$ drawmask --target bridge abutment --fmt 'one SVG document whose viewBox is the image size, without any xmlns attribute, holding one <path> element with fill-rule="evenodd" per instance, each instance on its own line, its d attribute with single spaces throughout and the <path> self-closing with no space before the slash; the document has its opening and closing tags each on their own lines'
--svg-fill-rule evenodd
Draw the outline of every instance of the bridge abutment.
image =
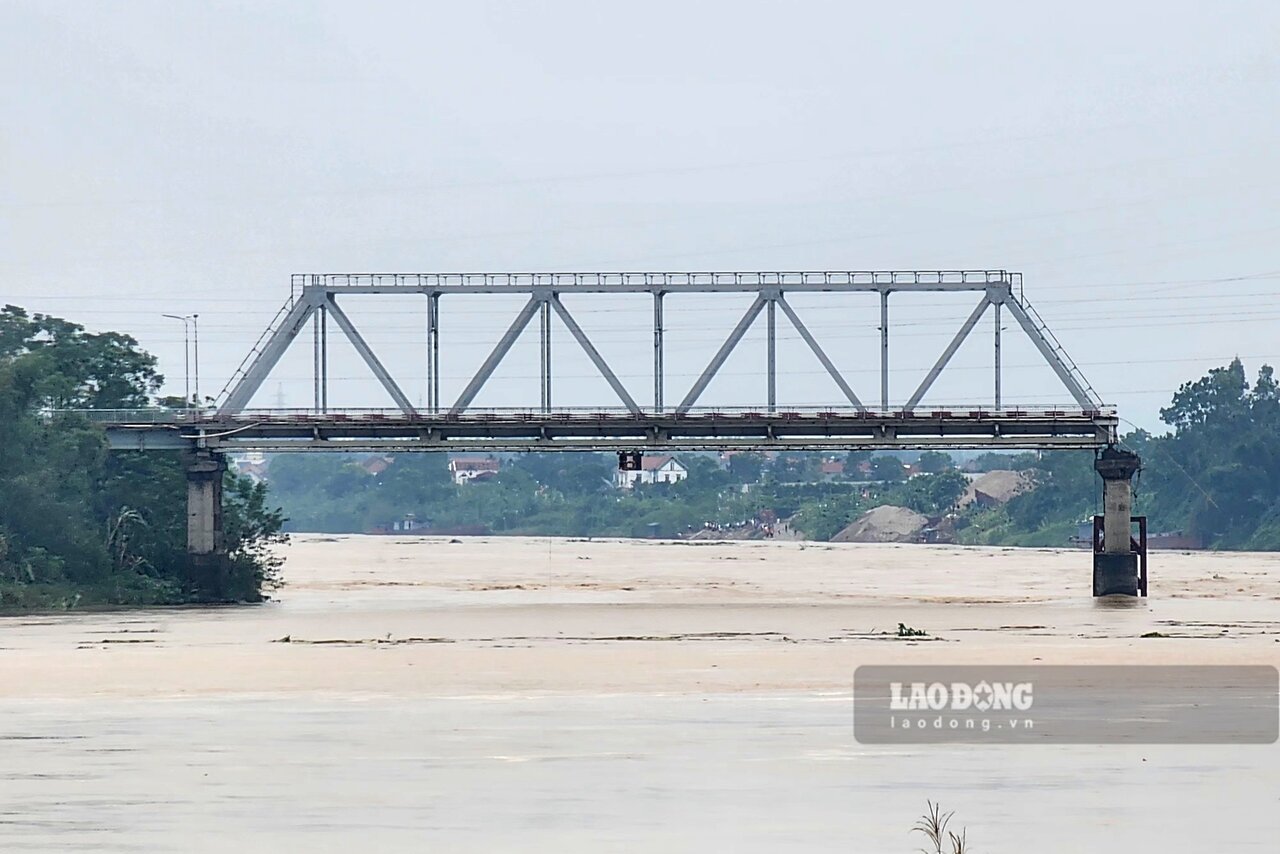
<svg viewBox="0 0 1280 854">
<path fill-rule="evenodd" d="M 228 466 L 223 454 L 206 450 L 197 450 L 187 455 L 185 462 L 187 485 L 187 548 L 195 586 L 209 595 L 217 597 L 222 595 L 223 566 L 226 549 L 223 521 L 223 479 Z"/>
<path fill-rule="evenodd" d="M 1095 461 L 1095 469 L 1103 479 L 1103 525 L 1101 551 L 1095 543 L 1093 574 L 1093 591 L 1095 596 L 1116 594 L 1137 596 L 1139 592 L 1139 555 L 1132 545 L 1132 477 L 1140 469 L 1140 457 L 1135 453 L 1110 446 L 1101 452 Z"/>
</svg>

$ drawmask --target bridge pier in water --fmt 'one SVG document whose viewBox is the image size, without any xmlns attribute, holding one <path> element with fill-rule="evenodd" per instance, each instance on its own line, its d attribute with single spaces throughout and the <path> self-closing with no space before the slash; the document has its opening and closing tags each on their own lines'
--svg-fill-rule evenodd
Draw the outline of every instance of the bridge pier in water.
<svg viewBox="0 0 1280 854">
<path fill-rule="evenodd" d="M 1137 596 L 1139 592 L 1139 552 L 1132 547 L 1132 477 L 1140 469 L 1140 457 L 1135 453 L 1108 446 L 1095 459 L 1095 469 L 1103 479 L 1103 521 L 1101 551 L 1095 542 L 1093 573 L 1093 591 L 1095 596 L 1116 594 Z"/>
<path fill-rule="evenodd" d="M 189 452 L 185 459 L 187 486 L 187 547 L 193 579 L 198 588 L 216 597 L 223 594 L 223 566 L 226 550 L 223 520 L 223 482 L 227 466 L 225 456 L 218 452 L 201 449 Z"/>
</svg>

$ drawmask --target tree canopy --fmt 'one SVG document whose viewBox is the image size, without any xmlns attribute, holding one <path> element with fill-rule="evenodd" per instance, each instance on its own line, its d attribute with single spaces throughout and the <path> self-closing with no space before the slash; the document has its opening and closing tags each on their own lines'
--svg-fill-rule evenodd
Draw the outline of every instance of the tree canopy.
<svg viewBox="0 0 1280 854">
<path fill-rule="evenodd" d="M 6 305 L 0 315 L 0 480 L 0 608 L 71 606 L 78 603 L 166 603 L 210 600 L 216 593 L 202 588 L 190 571 L 185 544 L 185 474 L 176 453 L 108 453 L 103 432 L 81 417 L 60 410 L 146 407 L 162 383 L 154 357 L 139 348 L 133 337 L 111 332 L 95 334 L 72 322 Z M 255 601 L 271 583 L 278 564 L 269 547 L 278 540 L 283 516 L 267 507 L 265 487 L 229 477 L 224 517 L 229 546 L 221 598 Z"/>
</svg>

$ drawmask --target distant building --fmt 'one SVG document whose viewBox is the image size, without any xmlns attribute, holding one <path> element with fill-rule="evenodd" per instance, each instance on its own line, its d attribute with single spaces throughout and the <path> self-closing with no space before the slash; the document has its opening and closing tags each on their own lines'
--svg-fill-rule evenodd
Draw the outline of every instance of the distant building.
<svg viewBox="0 0 1280 854">
<path fill-rule="evenodd" d="M 632 488 L 635 484 L 674 483 L 685 479 L 688 475 L 687 469 L 680 462 L 670 455 L 658 455 L 654 456 L 644 456 L 641 460 L 641 466 L 639 470 L 628 471 L 618 470 L 615 474 L 614 484 L 618 488 Z"/>
<path fill-rule="evenodd" d="M 842 477 L 845 472 L 845 465 L 844 461 L 836 459 L 826 459 L 820 465 L 820 475 L 823 480 L 827 481 Z"/>
<path fill-rule="evenodd" d="M 371 534 L 383 534 L 425 532 L 429 527 L 429 523 L 423 520 L 418 520 L 414 513 L 406 513 L 403 518 L 392 522 L 375 525 L 364 532 Z"/>
<path fill-rule="evenodd" d="M 233 464 L 235 472 L 257 482 L 263 481 L 267 476 L 268 466 L 265 455 L 260 452 L 250 452 L 234 458 Z"/>
<path fill-rule="evenodd" d="M 392 457 L 380 455 L 374 455 L 361 460 L 357 465 L 367 473 L 372 476 L 376 476 L 386 471 L 394 461 Z"/>
<path fill-rule="evenodd" d="M 500 461 L 492 457 L 459 457 L 449 460 L 448 469 L 455 484 L 464 484 L 474 480 L 492 478 L 500 471 Z"/>
</svg>

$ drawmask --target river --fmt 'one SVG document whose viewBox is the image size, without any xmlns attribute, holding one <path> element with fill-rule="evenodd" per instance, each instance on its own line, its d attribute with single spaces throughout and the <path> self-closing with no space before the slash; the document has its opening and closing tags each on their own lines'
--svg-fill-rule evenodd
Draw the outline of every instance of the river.
<svg viewBox="0 0 1280 854">
<path fill-rule="evenodd" d="M 907 832 L 930 799 L 943 802 L 979 852 L 1272 852 L 1280 797 L 1280 746 L 863 745 L 853 738 L 851 684 L 861 664 L 1280 664 L 1280 554 L 1156 554 L 1150 599 L 1117 603 L 1091 599 L 1088 554 L 1076 551 L 776 542 L 691 543 L 514 538 L 303 537 L 288 547 L 284 586 L 267 606 L 68 614 L 0 619 L 0 851 L 468 852 L 747 851 L 911 852 L 925 841 Z M 898 638 L 898 623 L 928 632 L 923 638 Z"/>
</svg>

